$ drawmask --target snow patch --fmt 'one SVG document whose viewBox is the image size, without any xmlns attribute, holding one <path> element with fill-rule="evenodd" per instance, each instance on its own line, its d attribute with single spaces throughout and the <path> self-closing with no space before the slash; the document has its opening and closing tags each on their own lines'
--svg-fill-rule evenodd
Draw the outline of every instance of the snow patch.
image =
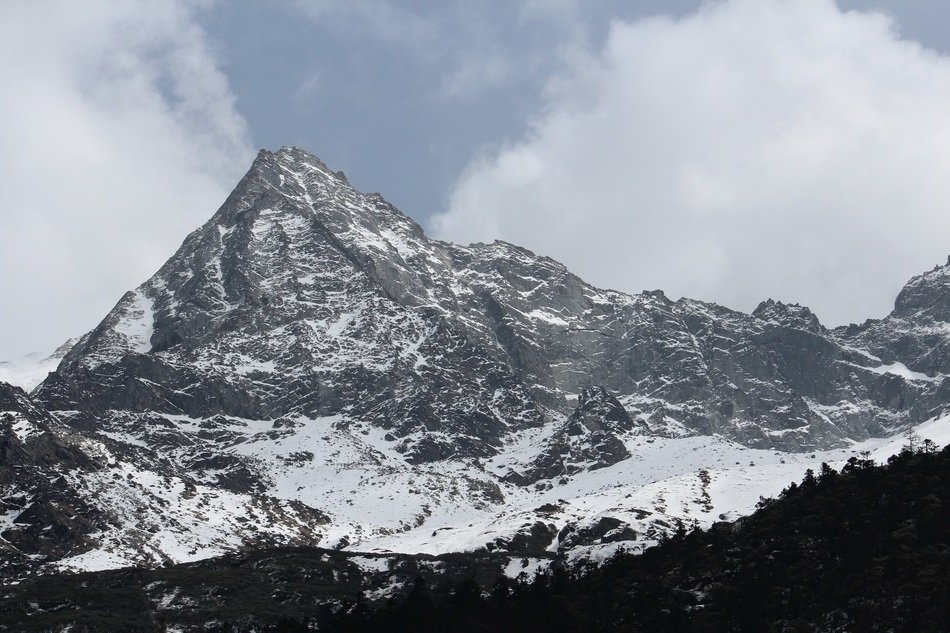
<svg viewBox="0 0 950 633">
<path fill-rule="evenodd" d="M 124 337 L 129 348 L 138 353 L 148 352 L 151 348 L 150 340 L 153 333 L 154 316 L 153 311 L 153 301 L 140 290 L 135 290 L 131 298 L 118 322 L 115 326 L 115 331 Z"/>
<path fill-rule="evenodd" d="M 888 365 L 881 365 L 877 367 L 866 368 L 870 371 L 877 374 L 890 374 L 899 376 L 907 380 L 912 380 L 932 382 L 940 382 L 945 377 L 941 376 L 931 377 L 924 373 L 911 370 L 902 363 L 896 361 Z"/>
<path fill-rule="evenodd" d="M 535 309 L 530 312 L 524 314 L 531 319 L 542 321 L 556 326 L 565 327 L 569 326 L 569 322 L 557 315 L 551 312 L 539 309 Z"/>
</svg>

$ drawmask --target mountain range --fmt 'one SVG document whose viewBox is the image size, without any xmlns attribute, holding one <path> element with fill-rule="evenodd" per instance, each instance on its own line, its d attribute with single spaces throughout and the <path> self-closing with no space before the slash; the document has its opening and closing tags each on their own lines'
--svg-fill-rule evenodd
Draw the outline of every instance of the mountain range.
<svg viewBox="0 0 950 633">
<path fill-rule="evenodd" d="M 750 315 L 689 298 L 673 301 L 658 290 L 632 295 L 591 286 L 551 259 L 502 241 L 461 246 L 429 238 L 419 225 L 377 195 L 361 193 L 317 158 L 295 147 L 262 152 L 225 202 L 149 280 L 125 294 L 97 327 L 63 349 L 57 366 L 30 394 L 0 383 L 0 574 L 11 575 L 192 561 L 252 547 L 310 545 L 376 554 L 474 552 L 508 555 L 511 576 L 558 559 L 598 559 L 621 547 L 638 550 L 661 539 L 681 522 L 704 526 L 748 512 L 821 461 L 840 464 L 862 450 L 883 457 L 898 452 L 908 430 L 950 442 L 950 261 L 908 281 L 887 318 L 827 329 L 807 307 L 766 299 Z"/>
</svg>

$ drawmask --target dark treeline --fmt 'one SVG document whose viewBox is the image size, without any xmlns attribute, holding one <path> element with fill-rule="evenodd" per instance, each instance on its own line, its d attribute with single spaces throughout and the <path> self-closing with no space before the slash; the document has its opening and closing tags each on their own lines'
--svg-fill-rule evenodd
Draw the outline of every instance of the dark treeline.
<svg viewBox="0 0 950 633">
<path fill-rule="evenodd" d="M 801 484 L 791 484 L 776 500 L 764 500 L 755 514 L 734 524 L 720 523 L 707 530 L 680 530 L 666 542 L 638 556 L 619 554 L 597 569 L 568 571 L 556 569 L 527 583 L 499 581 L 487 594 L 472 582 L 461 582 L 449 593 L 434 594 L 420 580 L 407 598 L 370 610 L 358 603 L 324 611 L 305 621 L 286 621 L 277 628 L 290 631 L 313 625 L 328 633 L 372 631 L 464 632 L 505 631 L 529 632 L 652 631 L 950 631 L 950 447 L 938 453 L 930 442 L 916 452 L 907 450 L 879 467 L 865 456 L 852 459 L 839 473 L 823 464 L 819 473 L 808 472 Z"/>
</svg>

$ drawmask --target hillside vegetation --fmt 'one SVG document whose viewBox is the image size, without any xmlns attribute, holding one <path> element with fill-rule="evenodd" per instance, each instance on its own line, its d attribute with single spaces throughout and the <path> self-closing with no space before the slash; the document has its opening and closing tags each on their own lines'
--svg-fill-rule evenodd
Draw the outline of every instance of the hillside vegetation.
<svg viewBox="0 0 950 633">
<path fill-rule="evenodd" d="M 306 548 L 267 550 L 153 570 L 121 570 L 34 578 L 0 591 L 0 630 L 59 630 L 71 624 L 71 631 L 293 631 L 318 630 L 333 633 L 368 631 L 559 631 L 942 631 L 947 629 L 950 600 L 950 453 L 927 443 L 919 451 L 905 451 L 879 466 L 864 457 L 852 459 L 839 473 L 824 465 L 817 474 L 809 471 L 800 484 L 792 484 L 776 499 L 763 499 L 756 514 L 734 523 L 716 523 L 709 531 L 680 528 L 666 541 L 638 556 L 621 552 L 599 567 L 566 568 L 555 561 L 549 573 L 513 581 L 502 575 L 498 561 L 480 554 L 433 557 L 397 556 L 369 586 L 358 554 Z M 384 597 L 395 572 L 403 588 Z"/>
<path fill-rule="evenodd" d="M 947 631 L 950 602 L 950 446 L 939 453 L 930 442 L 920 452 L 905 451 L 879 467 L 868 459 L 854 458 L 839 473 L 824 465 L 819 473 L 808 472 L 800 484 L 791 484 L 776 500 L 763 500 L 757 513 L 736 523 L 720 523 L 705 531 L 680 529 L 666 542 L 638 556 L 619 554 L 597 569 L 554 572 L 524 584 L 499 583 L 484 597 L 471 582 L 460 583 L 448 598 L 437 598 L 420 583 L 408 598 L 371 613 L 353 613 L 324 621 L 323 631 L 347 631 L 577 631 Z"/>
</svg>

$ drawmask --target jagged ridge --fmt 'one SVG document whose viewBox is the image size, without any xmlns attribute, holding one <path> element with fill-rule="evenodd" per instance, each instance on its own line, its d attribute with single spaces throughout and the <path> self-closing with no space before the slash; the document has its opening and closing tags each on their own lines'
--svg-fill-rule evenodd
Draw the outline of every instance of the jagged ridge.
<svg viewBox="0 0 950 633">
<path fill-rule="evenodd" d="M 504 242 L 459 246 L 428 238 L 419 226 L 376 194 L 363 194 L 307 152 L 289 148 L 261 154 L 213 218 L 195 232 L 152 278 L 124 296 L 98 327 L 80 339 L 35 394 L 37 400 L 134 476 L 155 475 L 244 507 L 220 535 L 195 540 L 187 554 L 253 541 L 253 530 L 234 527 L 258 516 L 247 507 L 267 507 L 266 537 L 347 546 L 457 523 L 478 524 L 501 512 L 530 532 L 545 513 L 528 512 L 542 492 L 604 470 L 620 473 L 655 440 L 663 447 L 676 447 L 675 438 L 699 438 L 690 449 L 711 451 L 704 465 L 725 468 L 724 457 L 748 448 L 801 452 L 847 447 L 855 440 L 890 435 L 941 414 L 950 394 L 945 375 L 947 266 L 914 279 L 900 295 L 894 313 L 882 321 L 828 331 L 807 308 L 769 300 L 750 315 L 690 299 L 671 300 L 658 290 L 632 296 L 588 285 L 557 262 Z M 140 531 L 165 533 L 161 517 L 146 513 L 148 519 L 131 519 Z M 606 515 L 594 509 L 573 513 L 571 521 L 602 521 Z M 664 502 L 643 515 L 636 507 L 623 516 L 667 516 Z M 650 481 L 616 481 L 616 495 Z M 699 507 L 708 508 L 708 481 L 701 480 Z M 565 527 L 541 521 L 547 539 Z M 167 556 L 171 546 L 156 542 L 152 556 Z M 481 543 L 514 540 L 476 535 Z"/>
</svg>

